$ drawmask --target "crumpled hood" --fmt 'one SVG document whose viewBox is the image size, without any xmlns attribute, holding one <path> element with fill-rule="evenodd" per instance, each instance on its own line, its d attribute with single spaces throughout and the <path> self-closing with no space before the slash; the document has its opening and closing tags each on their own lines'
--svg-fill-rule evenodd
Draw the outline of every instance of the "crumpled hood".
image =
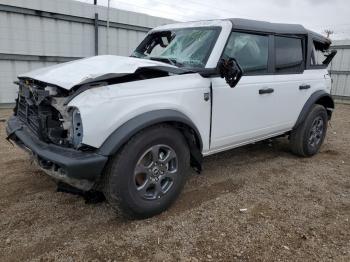
<svg viewBox="0 0 350 262">
<path fill-rule="evenodd" d="M 106 75 L 115 74 L 125 75 L 134 73 L 139 68 L 159 66 L 165 67 L 176 68 L 176 67 L 165 63 L 144 59 L 110 55 L 103 55 L 101 56 L 96 56 L 77 60 L 52 66 L 43 68 L 19 75 L 18 78 L 29 78 L 58 86 L 68 90 L 75 86 Z"/>
</svg>

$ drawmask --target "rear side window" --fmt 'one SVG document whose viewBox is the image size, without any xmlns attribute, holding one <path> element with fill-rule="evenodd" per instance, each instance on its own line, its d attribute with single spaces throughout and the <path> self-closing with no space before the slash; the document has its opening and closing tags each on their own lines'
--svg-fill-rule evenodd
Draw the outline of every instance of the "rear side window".
<svg viewBox="0 0 350 262">
<path fill-rule="evenodd" d="M 275 45 L 276 55 L 275 53 L 276 61 L 276 73 L 300 73 L 303 69 L 303 56 L 302 39 L 297 38 L 285 37 L 275 36 Z"/>
<path fill-rule="evenodd" d="M 310 65 L 313 66 L 320 66 L 324 67 L 328 66 L 323 64 L 323 63 L 327 57 L 325 51 L 326 53 L 327 48 L 325 45 L 319 42 L 315 41 L 313 41 L 313 43 L 311 53 L 311 58 Z"/>
<path fill-rule="evenodd" d="M 235 58 L 243 70 L 244 74 L 249 73 L 266 73 L 268 68 L 268 36 L 246 33 L 236 32 L 232 32 L 229 39 L 226 47 L 223 54 L 223 59 L 231 58 Z"/>
</svg>

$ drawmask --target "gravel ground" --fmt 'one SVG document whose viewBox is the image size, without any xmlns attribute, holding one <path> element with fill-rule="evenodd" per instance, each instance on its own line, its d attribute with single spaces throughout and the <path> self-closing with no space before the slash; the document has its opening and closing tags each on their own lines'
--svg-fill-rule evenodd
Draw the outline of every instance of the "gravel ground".
<svg viewBox="0 0 350 262">
<path fill-rule="evenodd" d="M 168 211 L 156 217 L 140 221 L 126 221 L 113 212 L 106 202 L 86 205 L 82 197 L 56 192 L 56 185 L 52 180 L 31 163 L 27 155 L 19 149 L 9 144 L 5 139 L 4 122 L 0 124 L 0 261 L 47 260 L 78 261 L 86 260 L 103 261 L 150 261 L 233 261 L 350 261 L 350 105 L 338 105 L 321 153 L 312 158 L 299 158 L 290 154 L 287 138 L 251 145 L 206 158 L 202 175 L 192 175 L 179 199 Z M 10 111 L 1 110 L 0 119 L 9 115 Z"/>
</svg>

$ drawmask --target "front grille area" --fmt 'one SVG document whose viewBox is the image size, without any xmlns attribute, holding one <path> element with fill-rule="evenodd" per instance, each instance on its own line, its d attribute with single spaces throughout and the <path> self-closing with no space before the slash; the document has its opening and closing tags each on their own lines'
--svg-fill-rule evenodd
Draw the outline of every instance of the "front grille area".
<svg viewBox="0 0 350 262">
<path fill-rule="evenodd" d="M 67 132 L 62 128 L 62 124 L 60 120 L 60 114 L 55 108 L 51 106 L 49 94 L 42 88 L 40 89 L 37 87 L 30 87 L 27 85 L 23 84 L 19 86 L 19 95 L 17 101 L 17 105 L 16 114 L 21 121 L 40 139 L 46 142 L 51 142 L 60 144 L 64 143 L 63 139 L 67 138 Z"/>
<path fill-rule="evenodd" d="M 38 112 L 38 108 L 35 104 L 31 105 L 29 105 L 24 97 L 20 95 L 18 99 L 17 108 L 17 115 L 21 121 L 25 123 L 36 135 L 42 138 L 42 136 L 41 132 L 42 128 L 40 125 L 40 121 Z"/>
</svg>

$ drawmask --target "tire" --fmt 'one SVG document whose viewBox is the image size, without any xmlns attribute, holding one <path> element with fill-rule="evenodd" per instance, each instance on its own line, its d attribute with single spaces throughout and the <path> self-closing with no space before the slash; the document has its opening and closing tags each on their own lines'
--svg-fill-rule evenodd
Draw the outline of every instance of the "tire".
<svg viewBox="0 0 350 262">
<path fill-rule="evenodd" d="M 328 120 L 327 112 L 324 106 L 319 105 L 315 104 L 310 111 L 304 122 L 298 126 L 298 128 L 292 131 L 290 138 L 291 149 L 294 154 L 305 157 L 310 157 L 318 153 L 323 142 L 325 138 L 327 130 Z"/>
<path fill-rule="evenodd" d="M 151 127 L 142 131 L 129 140 L 129 141 L 121 150 L 118 154 L 111 158 L 105 171 L 103 179 L 103 189 L 106 199 L 117 212 L 130 219 L 141 219 L 151 217 L 164 211 L 176 200 L 184 185 L 189 172 L 190 155 L 187 143 L 181 132 L 174 128 L 164 125 L 160 125 Z"/>
</svg>

